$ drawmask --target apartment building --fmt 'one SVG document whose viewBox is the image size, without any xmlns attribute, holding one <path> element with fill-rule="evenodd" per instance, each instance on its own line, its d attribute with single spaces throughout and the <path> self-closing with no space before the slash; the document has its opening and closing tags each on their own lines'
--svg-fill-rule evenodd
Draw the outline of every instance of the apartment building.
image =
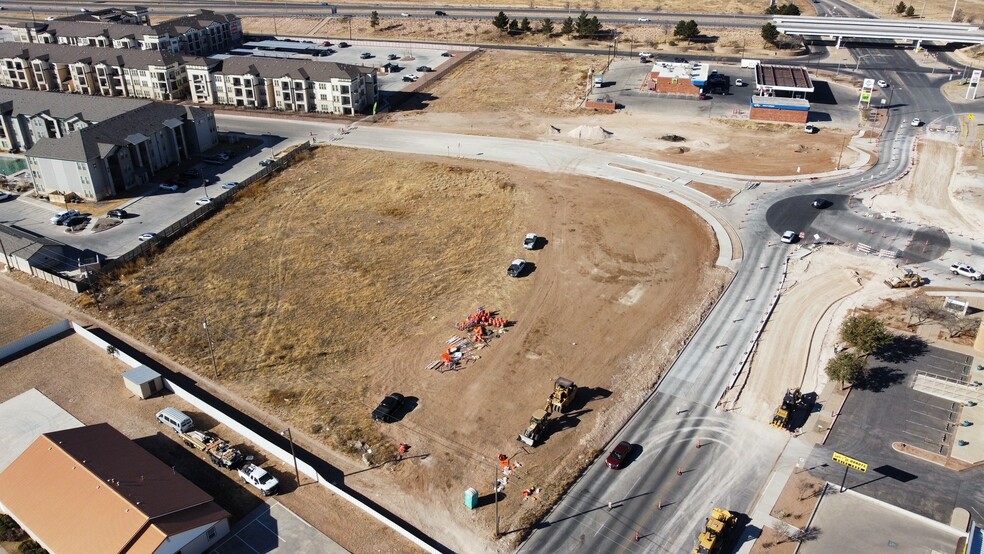
<svg viewBox="0 0 984 554">
<path fill-rule="evenodd" d="M 93 96 L 47 93 L 5 88 L 0 88 L 0 150 L 11 151 L 22 151 L 30 148 L 38 141 L 44 138 L 63 138 L 73 132 L 149 104 L 150 100 L 116 99 Z"/>
<path fill-rule="evenodd" d="M 242 41 L 242 26 L 239 18 L 231 14 L 221 14 L 202 9 L 185 16 L 151 25 L 145 9 L 138 6 L 131 10 L 120 10 L 116 8 L 83 13 L 50 21 L 22 23 L 16 27 L 13 35 L 17 41 L 25 43 L 58 44 L 73 46 L 164 51 L 176 54 L 203 56 L 225 52 L 240 45 Z"/>
<path fill-rule="evenodd" d="M 305 60 L 241 57 L 226 57 L 222 59 L 212 58 L 195 63 L 189 61 L 186 67 L 191 98 L 194 103 L 299 112 L 312 112 L 351 115 L 370 112 L 376 100 L 378 92 L 376 69 L 344 64 Z"/>
<path fill-rule="evenodd" d="M 16 126 L 26 122 L 48 127 L 43 131 L 52 136 L 39 136 L 26 151 L 29 174 L 39 194 L 72 192 L 88 200 L 99 200 L 124 194 L 128 190 L 145 185 L 153 180 L 155 174 L 180 162 L 196 158 L 219 142 L 214 114 L 208 109 L 155 102 L 134 103 L 113 99 L 99 99 L 67 94 L 34 92 L 32 100 L 24 104 L 24 109 L 18 108 L 17 98 L 0 96 L 0 110 L 10 105 L 10 115 L 0 115 L 6 140 L 11 141 L 17 134 Z M 53 106 L 45 113 L 26 114 L 44 105 Z M 92 100 L 103 100 L 111 105 L 90 105 Z"/>
<path fill-rule="evenodd" d="M 184 65 L 190 63 L 204 64 L 195 58 L 163 51 L 152 51 L 52 44 L 28 44 L 12 42 L 0 44 L 0 86 L 4 87 L 43 91 L 58 91 L 82 94 L 162 100 L 175 100 L 186 97 L 188 85 Z"/>
</svg>

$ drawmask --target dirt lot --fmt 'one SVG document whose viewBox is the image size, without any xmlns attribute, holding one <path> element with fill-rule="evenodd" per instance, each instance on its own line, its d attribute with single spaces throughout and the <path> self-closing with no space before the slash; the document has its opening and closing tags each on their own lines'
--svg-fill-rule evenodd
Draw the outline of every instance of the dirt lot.
<svg viewBox="0 0 984 554">
<path fill-rule="evenodd" d="M 37 310 L 0 288 L 0 304 L 3 308 L 0 312 L 0 345 L 6 344 L 57 322 L 58 318 Z"/>
<path fill-rule="evenodd" d="M 461 508 L 463 490 L 474 485 L 486 496 L 496 454 L 506 453 L 522 463 L 500 504 L 504 529 L 516 528 L 547 502 L 593 449 L 598 448 L 652 385 L 677 346 L 720 291 L 725 275 L 710 265 L 717 255 L 709 228 L 682 207 L 645 192 L 592 179 L 554 176 L 472 162 L 450 164 L 390 154 L 326 149 L 265 185 L 252 189 L 227 210 L 146 263 L 106 285 L 102 315 L 174 357 L 212 374 L 199 318 L 209 318 L 222 384 L 315 438 L 359 457 L 356 440 L 368 443 L 375 463 L 392 459 L 396 442 L 411 444 L 410 459 L 365 472 L 351 471 L 347 481 L 455 549 L 467 549 L 490 538 L 492 510 L 467 513 Z M 481 304 L 516 322 L 473 362 L 456 372 L 441 373 L 425 368 L 458 332 L 453 325 Z M 543 406 L 557 375 L 569 377 L 588 390 L 579 397 L 580 408 L 541 446 L 527 453 L 515 439 L 534 410 Z M 382 396 L 395 390 L 413 397 L 412 409 L 398 425 L 379 426 L 367 415 Z M 504 274 L 509 259 L 525 254 L 536 266 L 528 277 L 513 280 Z M 536 231 L 548 239 L 544 249 L 526 253 L 518 244 L 526 231 Z M 522 502 L 521 489 L 534 484 L 541 489 L 541 503 Z M 674 241 L 653 240 L 672 232 Z"/>
</svg>

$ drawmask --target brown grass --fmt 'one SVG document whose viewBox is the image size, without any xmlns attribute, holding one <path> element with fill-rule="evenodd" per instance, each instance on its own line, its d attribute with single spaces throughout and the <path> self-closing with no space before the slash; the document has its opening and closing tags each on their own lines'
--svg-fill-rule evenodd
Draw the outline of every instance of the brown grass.
<svg viewBox="0 0 984 554">
<path fill-rule="evenodd" d="M 307 163 L 294 167 L 269 182 L 252 186 L 230 207 L 150 261 L 129 265 L 107 289 L 105 302 L 114 321 L 172 355 L 201 368 L 210 366 L 202 319 L 208 317 L 221 380 L 235 380 L 247 387 L 246 394 L 273 413 L 323 430 L 338 447 L 350 447 L 350 441 L 379 439 L 377 428 L 367 424 L 369 376 L 351 373 L 358 360 L 427 320 L 432 313 L 448 310 L 467 312 L 462 290 L 497 288 L 505 226 L 495 224 L 511 218 L 519 197 L 506 175 L 493 170 L 475 170 L 385 154 L 323 148 Z"/>
<path fill-rule="evenodd" d="M 528 2 L 511 2 L 516 9 L 528 10 L 532 8 L 570 8 L 575 18 L 582 9 L 591 14 L 592 10 L 628 10 L 649 13 L 669 12 L 738 14 L 745 13 L 755 14 L 762 11 L 761 4 L 748 0 L 714 0 L 704 3 L 689 3 L 683 0 L 670 0 L 651 2 L 636 0 L 600 0 L 569 2 L 565 0 L 536 0 Z M 495 7 L 511 5 L 494 0 L 459 0 L 452 3 L 454 6 Z M 424 10 L 424 14 L 432 13 L 431 4 L 421 5 L 413 0 L 395 0 L 394 5 L 404 4 L 410 9 Z M 797 4 L 806 13 L 809 5 L 806 0 L 791 0 L 791 3 Z M 348 3 L 361 4 L 356 0 L 332 3 L 341 6 Z M 286 0 L 291 3 L 301 3 L 310 5 L 309 0 Z M 240 0 L 239 5 L 248 5 L 250 0 Z M 508 6 L 505 11 L 510 14 Z"/>
</svg>

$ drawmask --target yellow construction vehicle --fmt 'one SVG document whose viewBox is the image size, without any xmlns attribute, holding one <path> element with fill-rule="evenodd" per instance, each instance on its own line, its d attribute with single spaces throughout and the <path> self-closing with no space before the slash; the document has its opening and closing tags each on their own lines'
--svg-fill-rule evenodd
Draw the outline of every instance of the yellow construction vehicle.
<svg viewBox="0 0 984 554">
<path fill-rule="evenodd" d="M 800 389 L 788 389 L 785 395 L 781 405 L 776 411 L 771 424 L 775 427 L 788 430 L 792 430 L 792 414 L 798 410 L 802 410 L 811 408 L 805 397 L 801 394 Z"/>
<path fill-rule="evenodd" d="M 705 529 L 698 537 L 697 543 L 693 550 L 693 554 L 715 554 L 724 550 L 723 544 L 726 540 L 726 536 L 729 532 L 738 522 L 737 516 L 726 510 L 714 507 L 712 511 L 711 517 L 706 519 Z"/>
<path fill-rule="evenodd" d="M 896 274 L 885 280 L 885 284 L 892 288 L 916 288 L 926 283 L 923 277 L 909 269 L 899 269 Z"/>
<path fill-rule="evenodd" d="M 542 435 L 546 429 L 551 412 L 546 409 L 535 412 L 531 417 L 530 422 L 527 428 L 521 435 L 517 436 L 517 439 L 530 446 L 535 446 L 540 440 Z"/>
<path fill-rule="evenodd" d="M 563 412 L 573 400 L 576 394 L 577 386 L 573 381 L 559 376 L 555 381 L 555 387 L 548 404 L 550 410 L 554 412 Z"/>
</svg>

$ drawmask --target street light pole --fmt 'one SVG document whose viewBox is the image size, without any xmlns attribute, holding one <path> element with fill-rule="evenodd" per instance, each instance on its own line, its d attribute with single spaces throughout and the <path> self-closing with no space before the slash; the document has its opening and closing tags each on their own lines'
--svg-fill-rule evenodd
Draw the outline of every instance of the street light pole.
<svg viewBox="0 0 984 554">
<path fill-rule="evenodd" d="M 296 478 L 298 487 L 299 487 L 301 483 L 300 480 L 297 460 L 295 452 L 294 442 L 293 442 L 290 427 L 280 434 L 287 437 L 289 441 L 294 464 Z"/>
<path fill-rule="evenodd" d="M 954 20 L 956 13 L 957 8 L 958 0 L 955 0 L 952 12 L 951 11 L 951 16 L 950 20 L 951 22 Z"/>
<path fill-rule="evenodd" d="M 494 473 L 493 490 L 495 510 L 495 533 L 494 537 L 498 539 L 500 535 L 499 520 L 498 497 L 498 473 L 499 471 L 498 466 L 494 466 Z"/>
</svg>

